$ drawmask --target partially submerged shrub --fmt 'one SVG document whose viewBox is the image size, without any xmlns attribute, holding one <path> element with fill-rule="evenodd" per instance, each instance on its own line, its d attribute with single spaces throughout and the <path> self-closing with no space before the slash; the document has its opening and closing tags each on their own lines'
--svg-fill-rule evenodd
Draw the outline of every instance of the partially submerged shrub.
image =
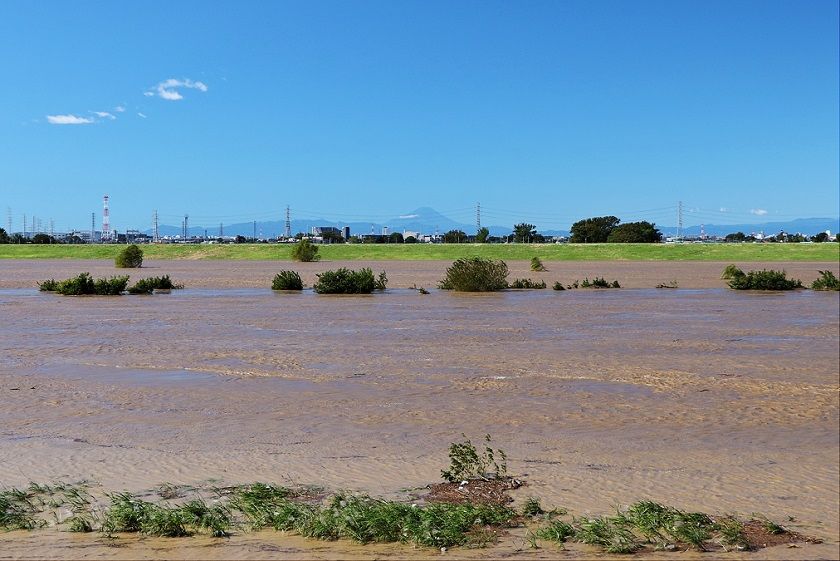
<svg viewBox="0 0 840 561">
<path fill-rule="evenodd" d="M 183 285 L 174 284 L 168 275 L 157 277 L 152 277 L 139 280 L 132 286 L 127 289 L 130 294 L 151 294 L 156 290 L 166 290 L 179 289 L 183 288 Z"/>
<path fill-rule="evenodd" d="M 819 271 L 821 277 L 813 282 L 811 288 L 815 290 L 831 290 L 836 291 L 840 290 L 840 280 L 830 271 Z"/>
<path fill-rule="evenodd" d="M 49 279 L 42 282 L 38 283 L 39 289 L 41 291 L 53 292 L 57 291 L 58 285 L 59 283 L 54 279 Z"/>
<path fill-rule="evenodd" d="M 374 284 L 374 290 L 385 290 L 387 286 L 388 281 L 387 276 L 385 271 L 383 269 L 380 273 Z"/>
<path fill-rule="evenodd" d="M 292 246 L 291 256 L 293 260 L 304 262 L 310 262 L 319 260 L 321 258 L 318 254 L 319 248 L 308 239 L 304 238 Z"/>
<path fill-rule="evenodd" d="M 559 281 L 556 281 L 553 286 L 553 290 L 560 291 L 566 290 L 563 284 Z"/>
<path fill-rule="evenodd" d="M 746 273 L 730 264 L 724 271 L 723 277 L 730 279 L 728 283 L 729 287 L 738 290 L 791 290 L 802 287 L 801 281 L 797 279 L 787 279 L 785 271 L 766 270 L 756 271 L 750 271 Z"/>
<path fill-rule="evenodd" d="M 580 284 L 580 288 L 620 288 L 620 285 L 616 279 L 611 283 L 607 281 L 602 277 L 596 277 L 591 281 L 586 277 Z"/>
<path fill-rule="evenodd" d="M 364 268 L 357 271 L 341 268 L 340 269 L 327 271 L 317 275 L 318 279 L 313 287 L 315 291 L 320 294 L 370 294 L 376 287 L 376 281 L 370 268 Z"/>
<path fill-rule="evenodd" d="M 666 283 L 661 283 L 656 286 L 656 288 L 661 289 L 674 289 L 678 288 L 678 283 L 675 279 L 671 281 Z"/>
<path fill-rule="evenodd" d="M 457 260 L 447 269 L 445 278 L 439 284 L 439 288 L 467 292 L 484 292 L 501 290 L 508 287 L 506 279 L 509 269 L 504 261 L 487 259 L 478 257 L 462 258 Z"/>
<path fill-rule="evenodd" d="M 457 482 L 476 478 L 487 479 L 504 477 L 507 471 L 506 461 L 507 457 L 504 451 L 500 449 L 495 450 L 489 446 L 491 439 L 490 435 L 485 435 L 485 447 L 481 455 L 471 441 L 463 434 L 465 441 L 458 443 L 451 443 L 449 449 L 450 464 L 449 469 L 440 471 L 442 478 L 450 482 Z M 495 460 L 498 455 L 499 461 Z"/>
<path fill-rule="evenodd" d="M 284 270 L 274 276 L 272 283 L 272 290 L 290 290 L 299 291 L 303 289 L 303 284 L 299 274 L 297 272 L 289 270 Z"/>
<path fill-rule="evenodd" d="M 535 256 L 531 260 L 530 267 L 531 271 L 538 272 L 544 272 L 547 270 L 546 268 L 539 258 Z"/>
<path fill-rule="evenodd" d="M 129 277 L 127 276 L 116 276 L 109 278 L 102 278 L 94 280 L 89 273 L 82 273 L 79 275 L 54 284 L 49 285 L 58 293 L 64 295 L 118 295 L 125 291 Z"/>
<path fill-rule="evenodd" d="M 118 268 L 138 268 L 142 266 L 143 256 L 142 250 L 136 245 L 132 244 L 123 249 L 117 256 L 115 259 L 115 266 Z"/>
<path fill-rule="evenodd" d="M 519 289 L 543 289 L 547 287 L 545 281 L 534 281 L 530 279 L 515 279 L 509 286 L 510 288 Z"/>
</svg>

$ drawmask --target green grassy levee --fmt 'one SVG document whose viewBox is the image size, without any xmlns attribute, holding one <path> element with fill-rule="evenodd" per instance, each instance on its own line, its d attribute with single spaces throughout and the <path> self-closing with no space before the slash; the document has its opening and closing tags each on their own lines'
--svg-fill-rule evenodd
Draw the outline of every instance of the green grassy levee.
<svg viewBox="0 0 840 561">
<path fill-rule="evenodd" d="M 840 258 L 840 244 L 832 243 L 811 244 L 753 243 L 737 244 L 457 244 L 336 244 L 318 246 L 321 260 L 343 261 L 362 260 L 453 260 L 463 257 L 480 257 L 509 260 L 529 260 L 536 256 L 543 261 L 608 261 L 617 260 L 640 261 L 720 261 L 735 262 L 794 261 L 837 262 Z M 145 259 L 269 260 L 290 260 L 291 244 L 151 244 L 141 246 Z M 0 245 L 0 259 L 113 259 L 125 245 L 60 245 Z"/>
</svg>

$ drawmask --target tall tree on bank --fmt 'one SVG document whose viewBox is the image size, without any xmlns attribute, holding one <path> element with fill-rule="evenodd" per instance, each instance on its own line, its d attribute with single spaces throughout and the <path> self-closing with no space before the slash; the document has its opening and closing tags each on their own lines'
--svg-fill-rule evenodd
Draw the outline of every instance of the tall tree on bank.
<svg viewBox="0 0 840 561">
<path fill-rule="evenodd" d="M 570 243 L 606 243 L 610 234 L 620 223 L 620 219 L 614 216 L 604 216 L 584 219 L 573 224 L 570 231 L 571 234 Z"/>
<path fill-rule="evenodd" d="M 477 231 L 475 239 L 477 243 L 487 243 L 489 236 L 489 229 L 486 227 L 482 227 Z"/>
<path fill-rule="evenodd" d="M 662 234 L 655 226 L 655 224 L 644 221 L 621 224 L 615 227 L 608 236 L 607 243 L 657 243 L 662 241 Z"/>
<path fill-rule="evenodd" d="M 514 243 L 530 243 L 536 241 L 537 233 L 536 228 L 534 225 L 526 223 L 522 223 L 514 225 L 513 229 Z"/>
</svg>

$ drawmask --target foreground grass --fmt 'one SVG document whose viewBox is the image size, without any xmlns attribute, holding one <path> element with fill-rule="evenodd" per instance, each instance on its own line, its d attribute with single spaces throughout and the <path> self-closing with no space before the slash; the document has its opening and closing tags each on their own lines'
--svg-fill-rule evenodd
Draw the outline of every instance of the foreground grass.
<svg viewBox="0 0 840 561">
<path fill-rule="evenodd" d="M 542 261 L 603 261 L 619 260 L 642 261 L 646 260 L 756 262 L 763 261 L 796 261 L 837 262 L 840 258 L 840 243 L 804 244 L 747 244 L 488 244 L 370 244 L 350 245 L 340 244 L 319 246 L 322 260 L 453 260 L 464 257 L 482 257 L 491 259 L 530 260 L 536 257 Z M 191 245 L 151 245 L 142 246 L 145 259 L 273 260 L 291 260 L 292 245 L 268 244 Z M 117 245 L 13 245 L 0 245 L 0 259 L 114 259 L 125 246 Z"/>
<path fill-rule="evenodd" d="M 0 489 L 0 530 L 34 530 L 51 525 L 68 532 L 96 532 L 113 539 L 123 534 L 176 538 L 204 535 L 220 538 L 243 532 L 271 529 L 320 540 L 346 539 L 359 543 L 403 543 L 428 548 L 485 547 L 496 542 L 509 528 L 525 528 L 530 547 L 575 542 L 595 546 L 608 553 L 621 554 L 655 550 L 740 551 L 787 543 L 813 541 L 759 515 L 745 521 L 731 516 L 714 517 L 701 512 L 687 512 L 651 501 L 640 501 L 609 516 L 571 517 L 565 509 L 544 510 L 536 497 L 530 497 L 519 510 L 497 503 L 468 502 L 428 502 L 407 503 L 342 492 L 326 495 L 320 488 L 292 488 L 262 483 L 220 488 L 184 489 L 162 484 L 156 492 L 139 496 L 125 492 L 104 494 L 105 502 L 96 501 L 86 484 L 31 485 L 25 489 Z M 472 485 L 486 480 L 473 478 Z"/>
</svg>

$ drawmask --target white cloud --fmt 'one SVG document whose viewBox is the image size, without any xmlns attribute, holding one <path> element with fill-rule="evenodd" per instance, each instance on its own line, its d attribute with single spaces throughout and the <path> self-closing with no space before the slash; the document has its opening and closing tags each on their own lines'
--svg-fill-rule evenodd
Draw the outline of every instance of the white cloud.
<svg viewBox="0 0 840 561">
<path fill-rule="evenodd" d="M 114 108 L 114 112 L 121 113 L 126 111 L 126 107 L 123 105 L 119 105 Z"/>
<path fill-rule="evenodd" d="M 89 118 L 76 116 L 76 115 L 69 114 L 67 115 L 46 115 L 47 120 L 50 124 L 61 125 L 72 125 L 89 124 L 94 122 L 94 120 Z"/>
<path fill-rule="evenodd" d="M 150 97 L 156 95 L 166 100 L 175 101 L 183 99 L 183 95 L 178 90 L 184 88 L 195 89 L 204 92 L 208 91 L 208 87 L 203 82 L 186 79 L 180 80 L 171 78 L 159 83 L 153 90 L 144 92 L 145 96 Z"/>
<path fill-rule="evenodd" d="M 415 214 L 411 214 L 407 215 L 402 215 L 398 217 L 401 219 L 410 219 L 419 217 L 419 215 Z"/>
<path fill-rule="evenodd" d="M 759 216 L 763 216 L 768 214 L 768 211 L 764 209 L 750 209 L 750 213 Z"/>
<path fill-rule="evenodd" d="M 726 207 L 720 207 L 719 212 L 726 213 L 724 212 L 728 212 L 729 209 Z"/>
<path fill-rule="evenodd" d="M 147 116 L 141 112 L 138 112 L 137 115 L 142 118 L 145 119 L 147 118 Z"/>
<path fill-rule="evenodd" d="M 108 112 L 102 111 L 93 111 L 92 113 L 96 115 L 101 118 L 106 118 L 111 120 L 115 120 L 116 116 Z"/>
</svg>

